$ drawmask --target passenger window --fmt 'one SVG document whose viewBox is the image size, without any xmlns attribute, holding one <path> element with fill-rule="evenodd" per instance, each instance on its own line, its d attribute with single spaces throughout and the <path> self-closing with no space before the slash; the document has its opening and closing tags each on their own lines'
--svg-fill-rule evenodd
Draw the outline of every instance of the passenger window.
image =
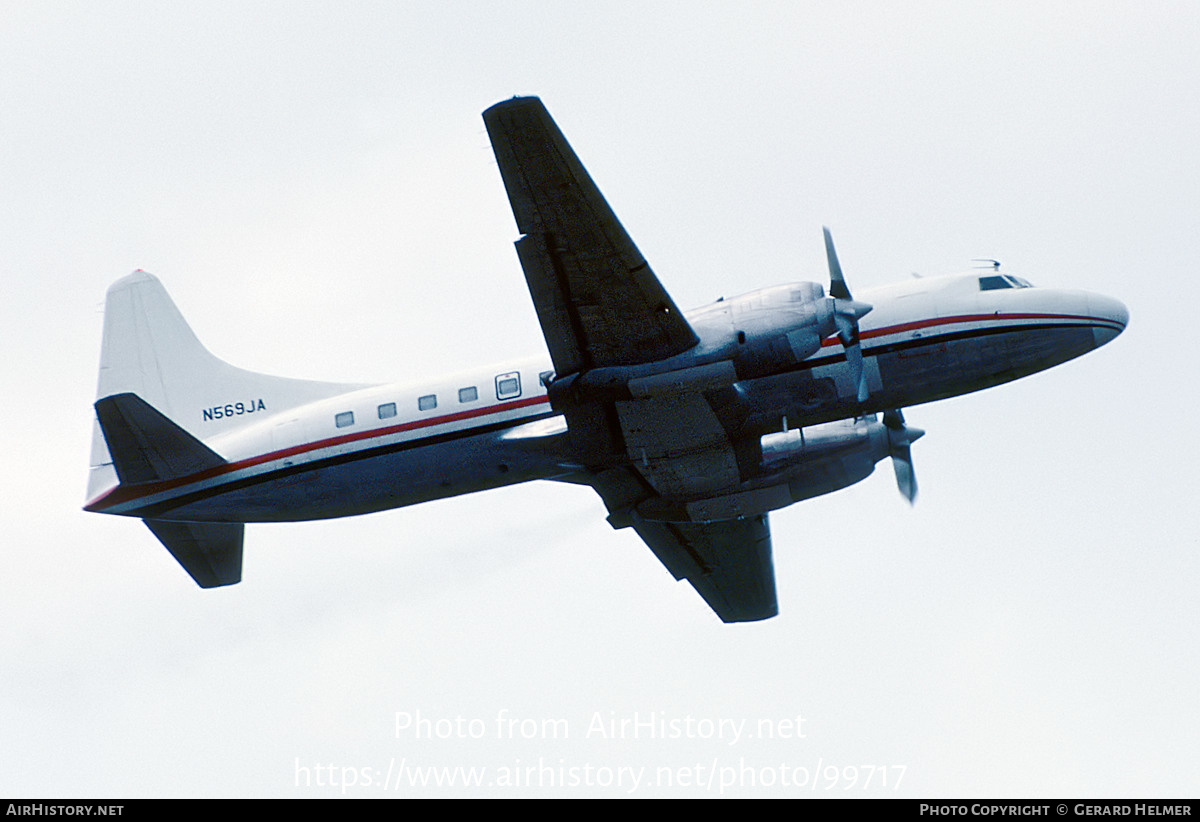
<svg viewBox="0 0 1200 822">
<path fill-rule="evenodd" d="M 437 400 L 436 395 L 425 395 L 418 398 L 418 406 L 419 410 L 423 411 L 434 410 L 437 406 Z"/>
<path fill-rule="evenodd" d="M 337 413 L 335 417 L 335 423 L 336 427 L 341 428 L 350 426 L 354 424 L 354 413 L 351 411 L 344 411 L 346 412 Z"/>
<path fill-rule="evenodd" d="M 382 404 L 378 406 L 378 415 L 379 419 L 387 419 L 397 416 L 397 405 L 393 402 L 391 403 Z"/>
<path fill-rule="evenodd" d="M 459 402 L 464 403 L 476 401 L 478 398 L 478 392 L 476 386 L 472 386 L 459 389 L 458 394 Z"/>
<path fill-rule="evenodd" d="M 519 372 L 511 372 L 499 375 L 495 379 L 496 395 L 497 399 L 502 400 L 511 399 L 520 396 L 521 392 Z"/>
</svg>

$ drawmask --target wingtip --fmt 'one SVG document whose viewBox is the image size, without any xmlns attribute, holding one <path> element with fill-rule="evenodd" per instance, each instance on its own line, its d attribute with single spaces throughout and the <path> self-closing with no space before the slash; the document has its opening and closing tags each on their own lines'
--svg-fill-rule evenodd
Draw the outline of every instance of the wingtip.
<svg viewBox="0 0 1200 822">
<path fill-rule="evenodd" d="M 540 98 L 536 96 L 520 96 L 518 95 L 496 103 L 486 109 L 483 113 L 485 117 L 497 113 L 516 108 L 529 107 L 539 107 L 544 109 L 545 107 Z"/>
<path fill-rule="evenodd" d="M 778 608 L 776 604 L 772 604 L 769 608 L 765 608 L 760 610 L 742 610 L 732 613 L 719 613 L 717 614 L 721 621 L 726 624 L 733 624 L 759 622 L 777 617 L 779 613 Z"/>
</svg>

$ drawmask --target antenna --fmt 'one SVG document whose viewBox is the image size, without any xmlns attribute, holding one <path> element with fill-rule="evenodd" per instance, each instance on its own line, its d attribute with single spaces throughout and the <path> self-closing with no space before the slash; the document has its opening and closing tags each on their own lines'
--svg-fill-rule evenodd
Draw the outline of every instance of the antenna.
<svg viewBox="0 0 1200 822">
<path fill-rule="evenodd" d="M 974 268 L 990 268 L 995 271 L 999 271 L 1001 265 L 1000 261 L 993 259 L 973 259 L 972 262 L 978 262 L 987 263 L 990 265 L 984 266 L 975 266 Z"/>
</svg>

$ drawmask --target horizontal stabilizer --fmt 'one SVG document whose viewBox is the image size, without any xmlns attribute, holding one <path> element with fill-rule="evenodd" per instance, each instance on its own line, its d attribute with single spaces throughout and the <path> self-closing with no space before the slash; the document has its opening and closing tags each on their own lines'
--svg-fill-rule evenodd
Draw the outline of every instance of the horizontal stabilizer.
<svg viewBox="0 0 1200 822">
<path fill-rule="evenodd" d="M 207 446 L 133 393 L 124 393 L 99 399 L 95 404 L 95 410 L 118 476 L 122 484 L 130 484 L 177 478 L 224 465 L 225 461 Z"/>
<path fill-rule="evenodd" d="M 95 404 L 96 413 L 118 476 L 123 485 L 167 480 L 190 475 L 226 464 L 220 456 L 136 395 L 125 393 L 99 399 Z M 243 523 L 202 523 L 144 519 L 145 523 L 201 588 L 210 588 L 233 584 L 241 581 L 244 527 Z"/>
<path fill-rule="evenodd" d="M 241 581 L 242 567 L 244 525 L 240 523 L 219 523 L 175 522 L 162 520 L 146 519 L 145 523 L 201 588 L 213 588 L 237 583 Z"/>
</svg>

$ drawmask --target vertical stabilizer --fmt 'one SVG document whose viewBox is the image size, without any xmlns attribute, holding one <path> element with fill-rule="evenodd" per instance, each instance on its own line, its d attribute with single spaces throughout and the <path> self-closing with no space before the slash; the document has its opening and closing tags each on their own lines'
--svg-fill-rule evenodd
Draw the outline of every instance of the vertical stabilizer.
<svg viewBox="0 0 1200 822">
<path fill-rule="evenodd" d="M 114 283 L 107 292 L 97 394 L 97 400 L 120 394 L 134 394 L 198 440 L 204 440 L 275 413 L 364 387 L 360 384 L 342 384 L 275 377 L 237 368 L 212 355 L 199 341 L 157 278 L 139 270 Z M 108 446 L 98 423 L 94 423 L 88 494 L 89 500 L 117 482 Z M 225 409 L 238 409 L 245 413 L 231 413 Z"/>
</svg>

